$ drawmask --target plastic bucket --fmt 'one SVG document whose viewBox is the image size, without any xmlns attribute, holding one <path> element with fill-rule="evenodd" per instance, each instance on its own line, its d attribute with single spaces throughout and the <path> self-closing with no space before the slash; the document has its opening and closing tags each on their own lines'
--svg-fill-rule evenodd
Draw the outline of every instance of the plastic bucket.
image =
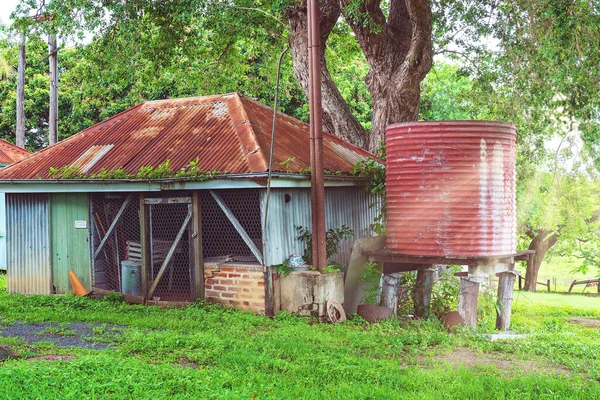
<svg viewBox="0 0 600 400">
<path fill-rule="evenodd" d="M 141 263 L 138 261 L 125 260 L 121 262 L 122 272 L 121 289 L 122 293 L 134 295 L 141 296 Z"/>
</svg>

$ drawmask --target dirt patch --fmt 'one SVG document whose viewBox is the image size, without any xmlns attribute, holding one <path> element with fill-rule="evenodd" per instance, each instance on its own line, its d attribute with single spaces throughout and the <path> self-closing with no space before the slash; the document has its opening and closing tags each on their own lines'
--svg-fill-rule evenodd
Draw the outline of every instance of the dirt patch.
<svg viewBox="0 0 600 400">
<path fill-rule="evenodd" d="M 5 337 L 18 337 L 31 344 L 44 341 L 53 343 L 54 345 L 64 347 L 76 347 L 100 350 L 107 348 L 109 344 L 113 344 L 122 335 L 122 331 L 124 327 L 115 325 L 86 323 L 78 323 L 60 324 L 54 323 L 26 324 L 21 321 L 17 321 L 14 325 L 4 326 L 0 326 L 1 331 L 0 336 Z"/>
<path fill-rule="evenodd" d="M 583 326 L 587 328 L 593 328 L 600 329 L 600 320 L 591 318 L 579 317 L 572 317 L 569 319 L 569 323 Z"/>
<path fill-rule="evenodd" d="M 513 356 L 498 352 L 480 353 L 468 348 L 459 348 L 450 353 L 430 356 L 419 356 L 418 361 L 419 365 L 426 368 L 432 368 L 434 364 L 440 361 L 456 366 L 477 367 L 477 366 L 494 365 L 499 369 L 512 375 L 519 371 L 536 372 L 541 372 L 572 375 L 571 371 L 560 365 L 554 365 L 541 360 L 527 360 L 519 359 Z"/>
<path fill-rule="evenodd" d="M 76 358 L 75 356 L 69 355 L 44 355 L 42 356 L 38 356 L 27 358 L 26 361 L 56 361 L 71 360 Z"/>
<path fill-rule="evenodd" d="M 180 361 L 180 365 L 184 368 L 188 368 L 197 369 L 198 367 L 198 365 L 194 362 L 190 360 L 186 357 L 182 357 Z"/>
</svg>

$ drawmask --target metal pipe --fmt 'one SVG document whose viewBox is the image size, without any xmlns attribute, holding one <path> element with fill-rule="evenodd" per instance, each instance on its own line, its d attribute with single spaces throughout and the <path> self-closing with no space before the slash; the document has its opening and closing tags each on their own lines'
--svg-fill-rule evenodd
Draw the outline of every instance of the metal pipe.
<svg viewBox="0 0 600 400">
<path fill-rule="evenodd" d="M 278 63 L 276 82 L 274 101 L 273 112 L 272 133 L 269 160 L 269 164 L 265 202 L 264 218 L 263 239 L 263 261 L 266 265 L 267 259 L 266 255 L 267 231 L 267 224 L 269 203 L 271 184 L 272 170 L 275 142 L 275 136 L 277 116 L 278 97 L 282 60 L 285 53 L 290 49 L 287 47 L 281 52 Z"/>
<path fill-rule="evenodd" d="M 325 237 L 324 186 L 323 155 L 322 144 L 323 140 L 322 131 L 321 77 L 321 53 L 319 23 L 319 6 L 317 0 L 309 0 L 307 5 L 308 23 L 309 71 L 310 138 L 311 144 L 311 194 L 312 216 L 312 263 L 321 273 L 327 264 L 326 255 Z"/>
</svg>

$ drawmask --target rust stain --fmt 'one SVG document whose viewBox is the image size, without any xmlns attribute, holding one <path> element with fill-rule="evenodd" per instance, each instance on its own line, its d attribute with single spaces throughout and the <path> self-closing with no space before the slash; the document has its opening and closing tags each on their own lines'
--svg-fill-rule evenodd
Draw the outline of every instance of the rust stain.
<svg viewBox="0 0 600 400">
<path fill-rule="evenodd" d="M 513 124 L 483 121 L 451 121 L 447 122 L 426 122 L 395 124 L 386 129 L 387 161 L 386 166 L 388 221 L 386 247 L 390 250 L 405 254 L 439 256 L 485 256 L 514 253 L 516 249 L 516 193 L 515 174 L 516 152 L 516 131 Z"/>
<path fill-rule="evenodd" d="M 0 164 L 11 164 L 18 161 L 31 155 L 32 154 L 28 151 L 10 143 L 4 140 L 0 139 Z"/>
<path fill-rule="evenodd" d="M 273 109 L 236 93 L 192 98 L 151 101 L 143 103 L 114 116 L 48 148 L 0 172 L 0 179 L 47 179 L 50 167 L 79 166 L 84 173 L 93 174 L 103 169 L 112 170 L 122 167 L 127 173 L 134 174 L 143 166 L 157 166 L 168 160 L 175 171 L 182 169 L 197 159 L 199 168 L 206 171 L 215 170 L 232 174 L 257 173 L 267 172 L 271 137 Z M 277 127 L 273 171 L 296 173 L 310 166 L 308 126 L 300 121 L 279 112 Z M 367 152 L 328 134 L 324 134 L 324 149 L 325 169 L 351 173 L 355 163 L 371 155 Z M 284 167 L 279 163 L 290 159 L 295 160 Z"/>
</svg>

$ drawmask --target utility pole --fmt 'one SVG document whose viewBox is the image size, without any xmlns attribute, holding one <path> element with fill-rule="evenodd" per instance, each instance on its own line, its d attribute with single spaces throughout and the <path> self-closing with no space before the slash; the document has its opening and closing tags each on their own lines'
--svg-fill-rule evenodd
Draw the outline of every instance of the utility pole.
<svg viewBox="0 0 600 400">
<path fill-rule="evenodd" d="M 57 51 L 56 34 L 49 34 L 48 37 L 49 63 L 50 87 L 49 116 L 49 144 L 51 145 L 58 142 L 58 128 L 57 124 L 58 114 L 58 95 L 57 84 L 58 80 L 57 73 Z"/>
<path fill-rule="evenodd" d="M 25 148 L 25 134 L 24 101 L 25 69 L 26 65 L 26 39 L 25 30 L 22 30 L 20 38 L 18 66 L 17 98 L 16 101 L 16 145 L 21 148 Z"/>
<path fill-rule="evenodd" d="M 311 195 L 312 217 L 312 263 L 321 273 L 327 264 L 326 253 L 325 212 L 324 198 L 325 196 L 324 185 L 323 156 L 322 146 L 323 142 L 321 88 L 321 53 L 319 15 L 319 0 L 308 0 L 307 5 L 309 61 L 309 96 L 310 118 L 310 139 L 311 149 L 310 153 L 311 169 Z"/>
</svg>

